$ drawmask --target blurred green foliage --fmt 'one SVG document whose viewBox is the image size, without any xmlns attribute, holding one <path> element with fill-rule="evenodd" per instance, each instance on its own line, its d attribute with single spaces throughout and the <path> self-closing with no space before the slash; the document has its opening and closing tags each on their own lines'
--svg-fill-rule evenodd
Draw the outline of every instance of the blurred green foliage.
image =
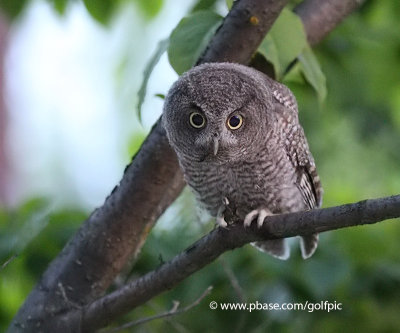
<svg viewBox="0 0 400 333">
<path fill-rule="evenodd" d="M 29 2 L 28 0 L 22 0 L 18 1 L 12 0 L 2 0 L 0 3 L 0 8 L 12 19 L 16 18 L 19 15 Z"/>
<path fill-rule="evenodd" d="M 140 10 L 143 15 L 146 19 L 154 19 L 163 7 L 164 0 L 87 0 L 46 0 L 52 4 L 54 8 L 59 14 L 63 15 L 71 2 L 82 1 L 86 8 L 93 18 L 102 24 L 106 25 L 110 23 L 110 20 L 118 7 L 128 2 L 134 2 Z M 29 0 L 0 0 L 0 9 L 4 11 L 11 20 L 15 19 L 27 8 L 31 1 Z"/>
<path fill-rule="evenodd" d="M 63 15 L 65 12 L 69 2 L 69 0 L 52 0 L 53 4 L 54 7 L 57 12 L 61 15 Z"/>
<path fill-rule="evenodd" d="M 8 210 L 4 209 L 0 210 L 0 268 L 8 261 L 7 265 L 0 270 L 0 331 L 4 332 L 8 323 L 14 315 L 49 263 L 61 250 L 78 227 L 85 219 L 87 214 L 74 208 L 59 210 L 52 209 L 51 205 L 48 201 L 41 198 L 35 198 L 21 205 L 18 209 Z"/>
<path fill-rule="evenodd" d="M 183 282 L 176 288 L 155 298 L 121 319 L 119 324 L 170 310 L 173 300 L 180 300 L 181 308 L 197 299 L 208 286 L 213 285 L 214 289 L 199 305 L 188 312 L 168 319 L 156 320 L 125 332 L 322 332 L 398 332 L 400 325 L 400 226 L 399 221 L 387 221 L 376 225 L 342 230 L 322 234 L 319 248 L 314 256 L 306 261 L 301 259 L 296 239 L 293 245 L 291 258 L 285 262 L 278 261 L 248 246 L 232 251 Z M 283 80 L 293 90 L 299 103 L 300 117 L 311 146 L 325 190 L 324 207 L 400 193 L 400 77 L 398 69 L 400 64 L 400 31 L 398 27 L 400 4 L 397 0 L 382 1 L 368 1 L 359 11 L 348 18 L 314 50 L 326 79 L 328 95 L 322 105 L 319 101 L 314 89 L 305 83 L 304 74 L 296 64 Z M 14 314 L 49 262 L 55 257 L 89 213 L 71 210 L 53 211 L 44 200 L 32 200 L 14 211 L 0 211 L 0 265 L 16 253 L 16 258 L 0 271 L 0 331 L 4 330 Z M 150 235 L 130 277 L 137 277 L 159 266 L 161 262 L 169 260 L 212 228 L 212 221 L 201 222 L 192 195 L 186 189 L 174 205 L 168 209 Z M 324 311 L 232 311 L 210 310 L 208 302 L 240 302 L 244 299 L 248 302 L 314 302 L 329 301 L 343 304 L 343 310 L 328 313 Z M 240 287 L 239 292 L 229 273 L 231 269 Z"/>
<path fill-rule="evenodd" d="M 116 2 L 112 0 L 105 0 L 101 1 L 95 0 L 83 0 L 84 3 L 88 11 L 92 16 L 95 19 L 101 23 L 105 24 L 108 23 L 113 13 L 115 5 Z"/>
</svg>

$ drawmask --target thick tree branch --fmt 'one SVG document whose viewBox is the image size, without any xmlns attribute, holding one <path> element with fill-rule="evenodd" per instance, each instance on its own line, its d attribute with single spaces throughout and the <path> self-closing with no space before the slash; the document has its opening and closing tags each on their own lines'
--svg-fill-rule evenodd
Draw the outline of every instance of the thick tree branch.
<svg viewBox="0 0 400 333">
<path fill-rule="evenodd" d="M 296 7 L 294 11 L 301 17 L 306 33 L 309 44 L 314 45 L 318 43 L 346 17 L 363 3 L 366 0 L 305 0 Z"/>
<path fill-rule="evenodd" d="M 115 188 L 102 207 L 94 211 L 75 236 L 66 246 L 61 253 L 50 265 L 37 286 L 31 293 L 17 315 L 13 325 L 10 329 L 18 331 L 22 325 L 27 332 L 34 331 L 46 323 L 49 327 L 46 331 L 59 331 L 65 332 L 65 326 L 76 332 L 79 322 L 65 322 L 56 319 L 56 315 L 70 308 L 71 304 L 85 304 L 102 295 L 131 255 L 140 248 L 154 222 L 158 217 L 179 193 L 183 186 L 182 175 L 178 167 L 177 160 L 165 138 L 164 131 L 157 124 L 150 135 L 145 141 L 139 154 L 135 157 L 134 162 L 126 170 L 120 185 Z M 65 294 L 61 291 L 60 286 L 64 288 Z M 55 319 L 49 321 L 49 316 Z"/>
<path fill-rule="evenodd" d="M 230 13 L 225 19 L 222 25 L 215 36 L 211 41 L 205 53 L 198 59 L 198 64 L 209 62 L 235 62 L 244 64 L 248 64 L 255 50 L 254 46 L 258 46 L 262 41 L 265 35 L 269 30 L 283 8 L 287 4 L 288 0 L 277 1 L 271 0 L 257 1 L 259 0 L 245 1 L 234 1 L 233 7 Z"/>
<path fill-rule="evenodd" d="M 84 331 L 91 331 L 104 326 L 119 316 L 144 303 L 155 296 L 174 287 L 180 282 L 213 261 L 224 252 L 240 247 L 250 242 L 272 239 L 283 238 L 314 233 L 367 224 L 371 224 L 388 219 L 400 217 L 400 195 L 390 197 L 366 200 L 361 202 L 334 207 L 303 212 L 271 216 L 266 218 L 263 227 L 258 229 L 255 222 L 250 228 L 244 228 L 241 222 L 236 223 L 227 229 L 216 228 L 187 249 L 168 262 L 151 272 L 89 305 L 85 310 L 82 320 Z"/>
<path fill-rule="evenodd" d="M 80 331 L 81 312 L 75 308 L 88 304 L 102 295 L 128 259 L 139 252 L 150 230 L 157 219 L 177 196 L 184 185 L 175 154 L 170 147 L 158 121 L 132 162 L 126 169 L 120 183 L 106 200 L 102 207 L 94 211 L 81 228 L 56 259 L 51 263 L 38 284 L 28 297 L 9 328 L 9 332 L 35 332 L 39 330 L 57 332 L 76 332 Z M 215 35 L 200 62 L 210 62 L 227 61 L 247 63 L 274 21 L 287 0 L 241 0 L 235 2 L 234 6 Z M 86 322 L 90 324 L 95 315 L 94 308 L 90 307 Z M 318 4 L 314 7 L 310 6 L 306 11 L 321 13 Z M 214 258 L 221 253 L 217 251 L 215 255 L 209 252 L 206 258 Z M 138 293 L 138 297 L 147 300 L 149 296 Z M 309 17 L 303 13 L 303 23 Z M 139 283 L 147 283 L 146 279 Z M 211 261 L 203 260 L 204 264 Z M 184 273 L 181 278 L 188 275 Z"/>
</svg>

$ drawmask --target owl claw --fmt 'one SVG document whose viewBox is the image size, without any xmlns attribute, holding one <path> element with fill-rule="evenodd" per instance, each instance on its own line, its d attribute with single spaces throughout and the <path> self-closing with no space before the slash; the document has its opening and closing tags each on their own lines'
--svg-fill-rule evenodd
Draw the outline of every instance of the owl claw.
<svg viewBox="0 0 400 333">
<path fill-rule="evenodd" d="M 244 220 L 244 225 L 245 227 L 249 227 L 250 226 L 252 221 L 254 218 L 254 217 L 258 215 L 258 210 L 254 210 L 252 211 L 246 215 L 246 216 Z"/>
<path fill-rule="evenodd" d="M 272 213 L 267 209 L 263 209 L 257 209 L 252 211 L 247 214 L 244 220 L 244 225 L 245 227 L 249 227 L 254 218 L 257 217 L 257 224 L 258 228 L 261 228 L 264 222 L 265 218 L 266 217 L 272 215 Z"/>
<path fill-rule="evenodd" d="M 228 225 L 226 221 L 225 222 L 224 217 L 222 214 L 221 216 L 217 216 L 216 221 L 217 225 L 219 225 L 221 227 L 226 228 Z"/>
<path fill-rule="evenodd" d="M 261 228 L 264 222 L 265 218 L 266 217 L 271 214 L 269 210 L 268 211 L 264 209 L 261 209 L 259 212 L 259 213 L 257 221 L 258 228 Z"/>
<path fill-rule="evenodd" d="M 226 228 L 228 225 L 224 218 L 224 212 L 226 208 L 229 204 L 229 201 L 225 196 L 222 201 L 222 206 L 220 206 L 220 207 L 217 214 L 216 221 L 217 225 L 218 225 L 221 227 Z"/>
</svg>

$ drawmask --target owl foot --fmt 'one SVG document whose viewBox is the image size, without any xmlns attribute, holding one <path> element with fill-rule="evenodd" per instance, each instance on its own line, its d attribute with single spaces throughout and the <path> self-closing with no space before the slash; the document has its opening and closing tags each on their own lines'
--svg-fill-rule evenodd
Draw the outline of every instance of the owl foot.
<svg viewBox="0 0 400 333">
<path fill-rule="evenodd" d="M 266 208 L 261 208 L 263 209 L 259 209 L 253 210 L 247 214 L 244 220 L 244 225 L 245 227 L 249 227 L 250 226 L 252 221 L 257 217 L 257 224 L 258 228 L 261 228 L 263 224 L 266 217 L 269 216 L 273 215 L 270 210 Z"/>
<path fill-rule="evenodd" d="M 222 201 L 222 205 L 219 208 L 217 214 L 216 220 L 216 224 L 220 226 L 221 227 L 226 228 L 228 225 L 224 218 L 224 214 L 226 207 L 227 206 L 229 205 L 229 201 L 225 196 Z"/>
</svg>

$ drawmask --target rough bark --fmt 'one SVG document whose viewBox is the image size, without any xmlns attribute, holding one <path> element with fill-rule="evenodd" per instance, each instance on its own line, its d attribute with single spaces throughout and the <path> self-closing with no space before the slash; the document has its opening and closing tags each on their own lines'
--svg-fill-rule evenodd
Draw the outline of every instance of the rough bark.
<svg viewBox="0 0 400 333">
<path fill-rule="evenodd" d="M 199 59 L 198 64 L 209 62 L 235 62 L 244 64 L 248 64 L 254 52 L 263 39 L 265 35 L 269 30 L 288 0 L 279 1 L 271 0 L 257 1 L 259 0 L 245 1 L 234 1 L 231 12 L 226 18 L 214 37 L 209 44 L 205 52 Z"/>
</svg>

